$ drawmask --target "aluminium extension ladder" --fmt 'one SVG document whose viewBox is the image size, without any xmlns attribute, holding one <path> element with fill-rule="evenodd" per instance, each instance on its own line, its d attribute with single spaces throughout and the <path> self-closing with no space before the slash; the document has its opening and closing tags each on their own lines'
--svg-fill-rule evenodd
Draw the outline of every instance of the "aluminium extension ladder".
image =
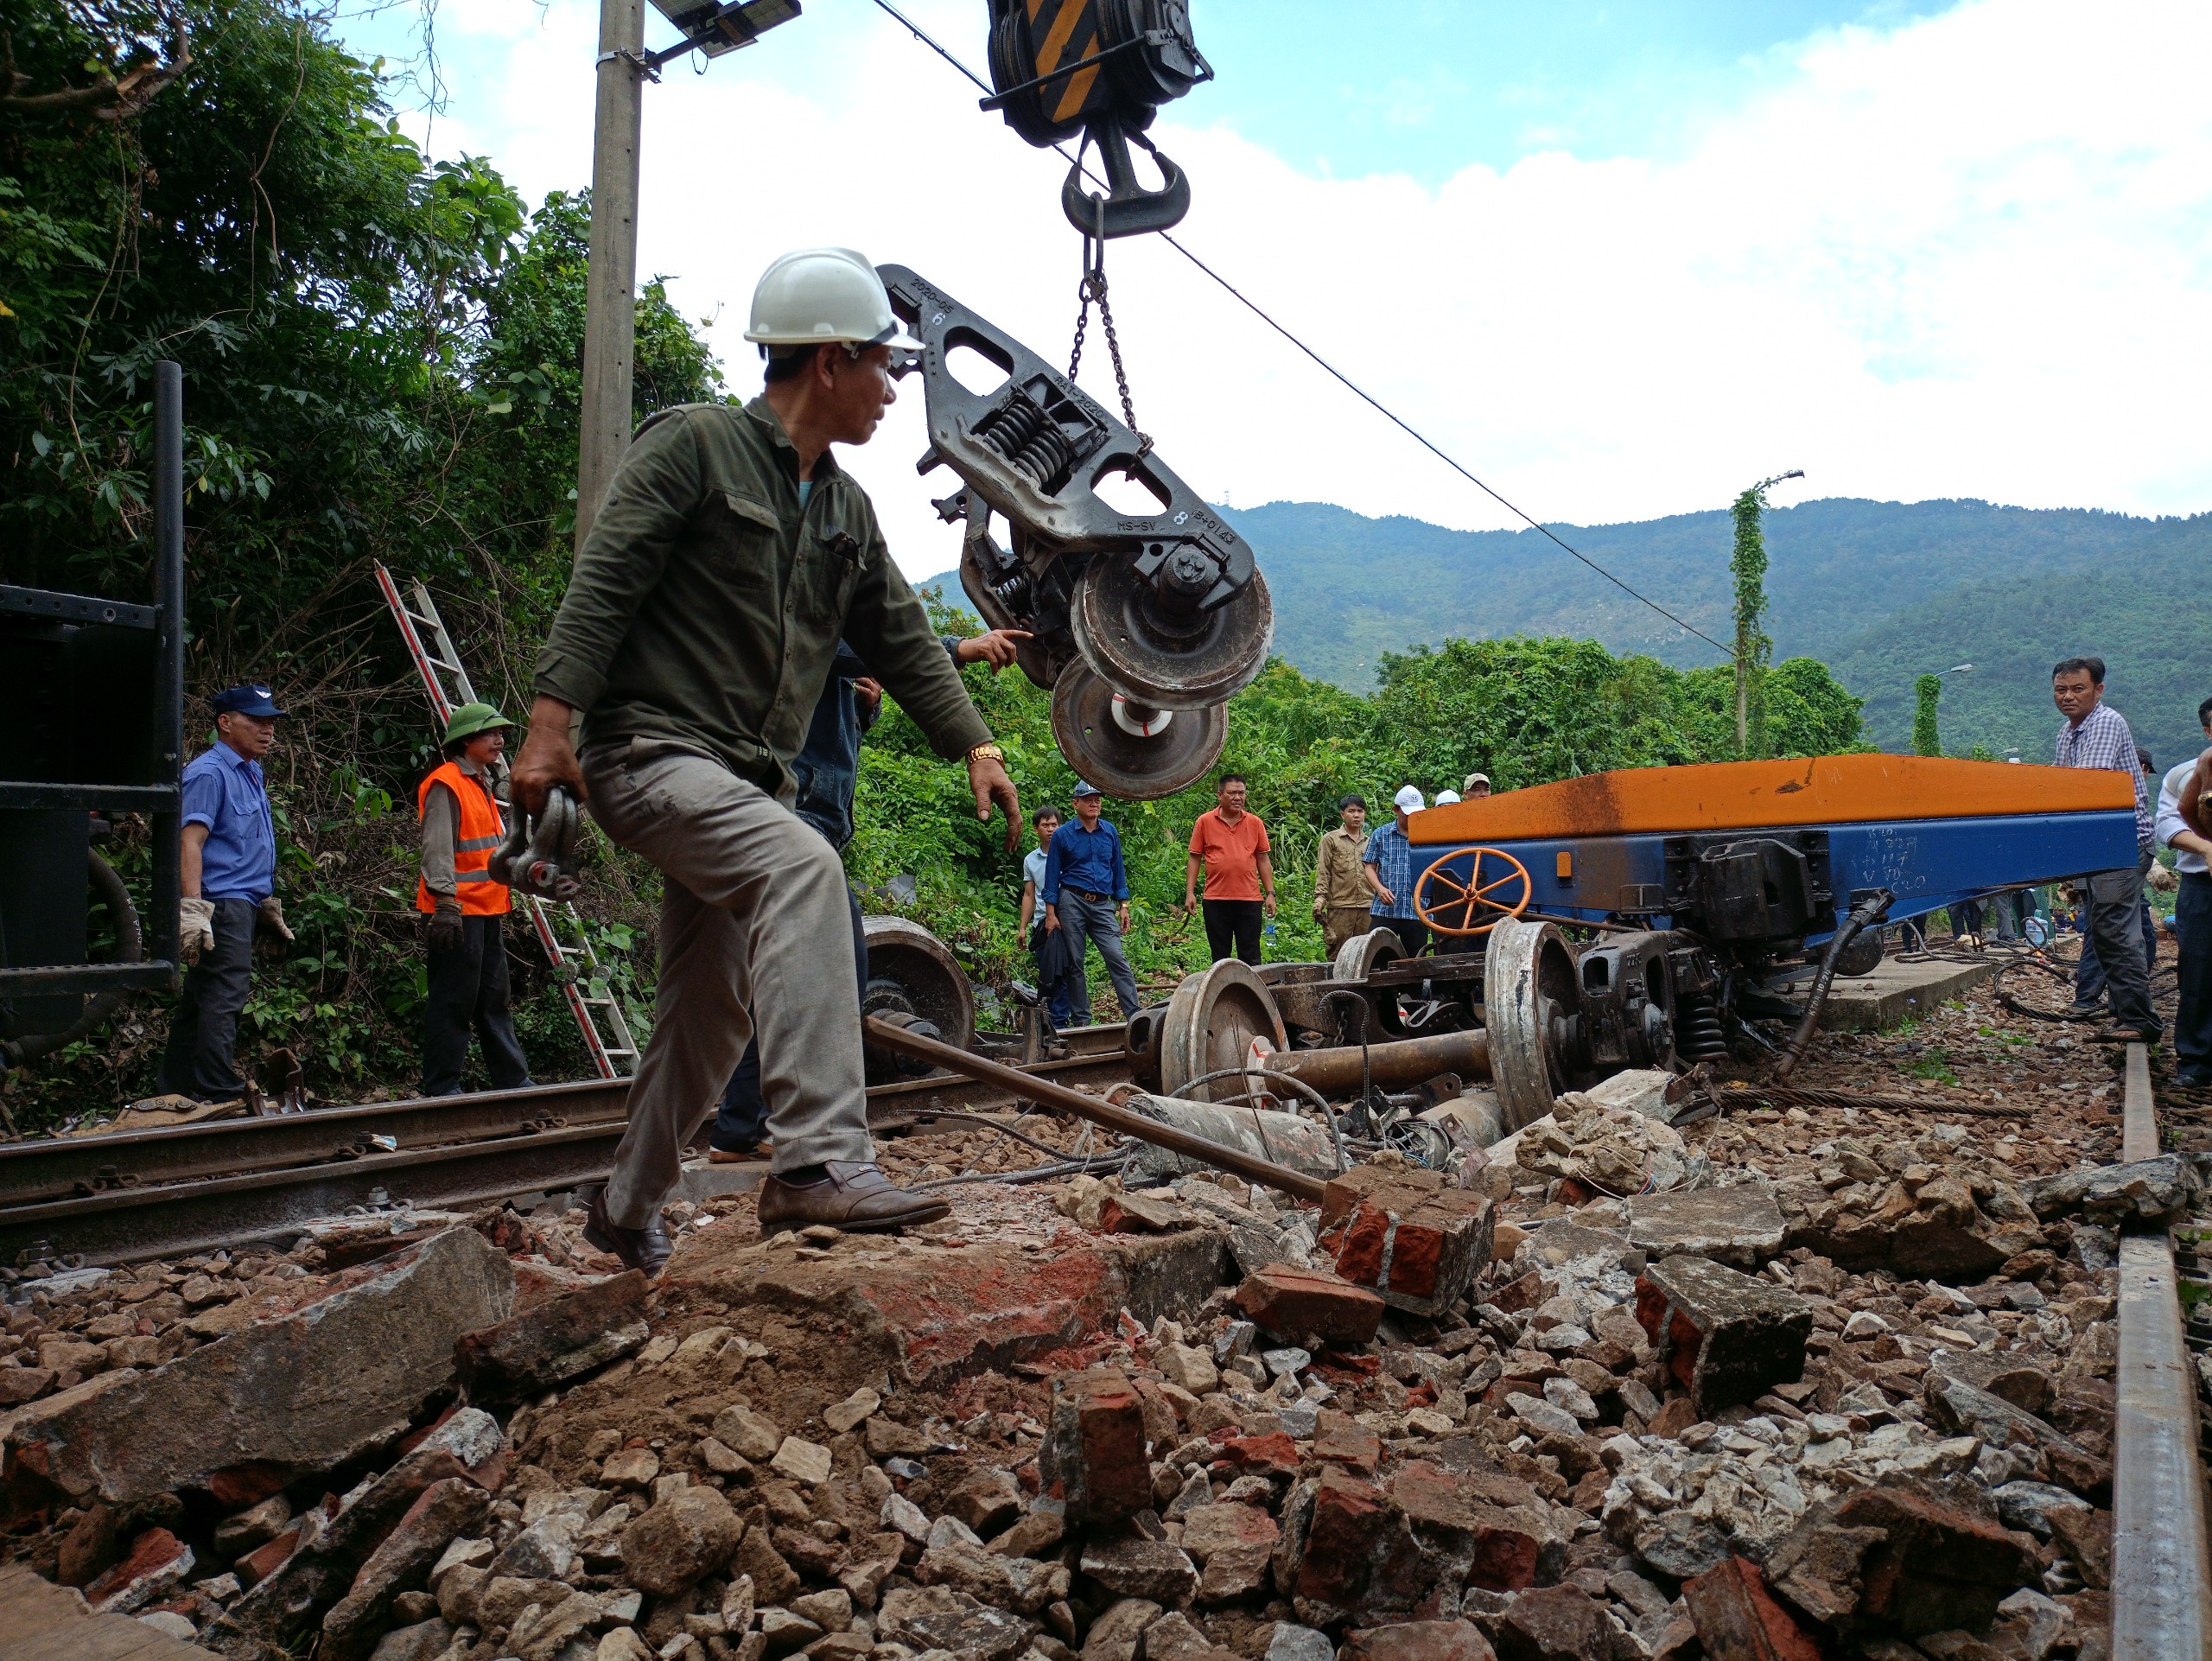
<svg viewBox="0 0 2212 1661">
<path fill-rule="evenodd" d="M 622 1078 L 634 1072 L 639 1053 L 618 1001 L 593 992 L 601 967 L 575 906 L 517 892 L 515 897 L 528 910 L 537 937 L 561 984 L 600 1078 Z M 376 563 L 377 580 L 397 624 L 441 728 L 458 705 L 476 701 L 476 693 L 427 588 L 418 580 L 405 597 L 385 567 Z M 575 944 L 565 943 L 556 926 L 556 911 Z M 503 759 L 496 782 L 504 781 L 506 767 Z M 510 808 L 499 802 L 503 824 Z"/>
</svg>

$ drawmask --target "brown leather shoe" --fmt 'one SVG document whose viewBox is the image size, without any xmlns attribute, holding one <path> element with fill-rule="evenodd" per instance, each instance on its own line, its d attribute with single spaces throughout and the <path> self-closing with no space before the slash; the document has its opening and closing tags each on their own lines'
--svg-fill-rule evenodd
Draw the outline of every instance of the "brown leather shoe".
<svg viewBox="0 0 2212 1661">
<path fill-rule="evenodd" d="M 672 1242 L 658 1218 L 643 1228 L 628 1228 L 613 1222 L 606 1211 L 605 1190 L 601 1189 L 593 1199 L 582 1232 L 586 1242 L 596 1250 L 615 1257 L 629 1268 L 641 1270 L 650 1277 L 658 1277 L 672 1253 Z"/>
<path fill-rule="evenodd" d="M 728 1149 L 710 1145 L 708 1156 L 710 1163 L 755 1162 L 767 1159 L 772 1152 L 772 1144 L 765 1140 L 741 1149 Z"/>
<path fill-rule="evenodd" d="M 762 1180 L 758 1193 L 758 1216 L 764 1236 L 820 1223 L 849 1232 L 891 1231 L 943 1219 L 950 1213 L 949 1203 L 933 1195 L 917 1193 L 896 1187 L 874 1163 L 830 1161 L 823 1164 L 824 1179 L 810 1184 L 791 1184 L 772 1174 Z"/>
</svg>

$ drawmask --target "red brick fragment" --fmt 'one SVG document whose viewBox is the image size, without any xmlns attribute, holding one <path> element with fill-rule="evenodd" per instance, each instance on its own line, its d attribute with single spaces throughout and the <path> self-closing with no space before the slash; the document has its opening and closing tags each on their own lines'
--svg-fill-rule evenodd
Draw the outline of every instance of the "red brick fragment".
<svg viewBox="0 0 2212 1661">
<path fill-rule="evenodd" d="M 167 1529 L 153 1528 L 140 1533 L 132 1542 L 126 1556 L 83 1588 L 86 1602 L 96 1609 L 126 1591 L 133 1583 L 160 1575 L 162 1571 L 182 1559 L 189 1568 L 189 1550 Z"/>
<path fill-rule="evenodd" d="M 1222 1445 L 1223 1460 L 1238 1475 L 1256 1474 L 1274 1478 L 1297 1475 L 1301 1465 L 1292 1438 L 1287 1432 L 1279 1431 L 1255 1436 L 1230 1436 Z"/>
<path fill-rule="evenodd" d="M 1475 1276 L 1491 1262 L 1495 1203 L 1484 1193 L 1452 1186 L 1442 1174 L 1421 1168 L 1396 1169 L 1370 1165 L 1358 1167 L 1328 1182 L 1321 1206 L 1322 1244 L 1332 1251 L 1338 1272 L 1353 1283 L 1375 1288 L 1393 1306 L 1422 1315 L 1437 1315 L 1468 1290 Z"/>
<path fill-rule="evenodd" d="M 1338 1466 L 1371 1476 L 1378 1467 L 1382 1450 L 1379 1435 L 1351 1416 L 1325 1409 L 1318 1414 L 1316 1435 L 1312 1446 L 1313 1458 L 1319 1463 Z"/>
<path fill-rule="evenodd" d="M 1820 1647 L 1769 1592 L 1758 1566 L 1740 1556 L 1732 1556 L 1705 1574 L 1685 1583 L 1682 1591 L 1707 1661 L 1821 1661 Z"/>
<path fill-rule="evenodd" d="M 1357 1607 L 1366 1589 L 1372 1556 L 1389 1519 L 1387 1503 L 1380 1489 L 1357 1478 L 1333 1472 L 1322 1478 L 1315 1491 L 1293 1591 L 1297 1597 L 1346 1609 Z"/>
<path fill-rule="evenodd" d="M 1289 1340 L 1317 1335 L 1325 1344 L 1362 1345 L 1373 1340 L 1385 1306 L 1382 1296 L 1325 1271 L 1271 1263 L 1250 1274 L 1239 1287 L 1236 1301 L 1241 1311 L 1271 1334 Z"/>
<path fill-rule="evenodd" d="M 1065 1501 L 1068 1521 L 1107 1521 L 1129 1517 L 1152 1505 L 1151 1478 L 1143 1402 L 1127 1377 L 1113 1368 L 1099 1368 L 1054 1377 L 1047 1435 L 1039 1453 L 1039 1475 L 1045 1493 Z"/>
</svg>

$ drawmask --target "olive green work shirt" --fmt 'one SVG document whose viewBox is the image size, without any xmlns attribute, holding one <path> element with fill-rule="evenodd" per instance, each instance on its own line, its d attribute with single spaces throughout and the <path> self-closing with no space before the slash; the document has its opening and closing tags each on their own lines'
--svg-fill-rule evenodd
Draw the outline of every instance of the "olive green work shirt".
<svg viewBox="0 0 2212 1661">
<path fill-rule="evenodd" d="M 682 405 L 649 417 L 620 462 L 535 667 L 534 690 L 584 711 L 584 742 L 641 736 L 703 749 L 756 785 L 789 801 L 794 790 L 791 771 L 842 637 L 850 643 L 944 758 L 954 759 L 992 738 L 916 595 L 890 557 L 866 492 L 824 452 L 802 508 L 796 450 L 772 407 L 761 397 L 745 406 Z"/>
<path fill-rule="evenodd" d="M 1350 832 L 1340 825 L 1322 837 L 1318 850 L 1315 886 L 1315 903 L 1325 911 L 1355 907 L 1366 910 L 1373 898 L 1363 875 L 1364 837 Z"/>
</svg>

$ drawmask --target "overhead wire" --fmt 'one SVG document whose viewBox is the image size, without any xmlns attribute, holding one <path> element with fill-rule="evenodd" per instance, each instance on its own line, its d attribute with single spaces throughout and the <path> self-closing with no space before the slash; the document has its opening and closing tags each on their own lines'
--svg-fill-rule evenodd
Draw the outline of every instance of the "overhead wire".
<svg viewBox="0 0 2212 1661">
<path fill-rule="evenodd" d="M 1628 595 L 1727 657 L 1733 657 L 1733 650 L 1639 591 L 1519 507 L 1340 370 L 1173 235 L 1161 231 L 1160 239 L 1319 367 L 1445 464 L 1531 528 Z M 957 56 L 901 12 L 890 0 L 874 0 L 877 6 L 988 96 L 995 90 Z M 1073 168 L 1084 165 L 1063 143 L 1051 147 Z M 1084 168 L 1085 176 L 1103 184 L 1088 168 Z"/>
</svg>

